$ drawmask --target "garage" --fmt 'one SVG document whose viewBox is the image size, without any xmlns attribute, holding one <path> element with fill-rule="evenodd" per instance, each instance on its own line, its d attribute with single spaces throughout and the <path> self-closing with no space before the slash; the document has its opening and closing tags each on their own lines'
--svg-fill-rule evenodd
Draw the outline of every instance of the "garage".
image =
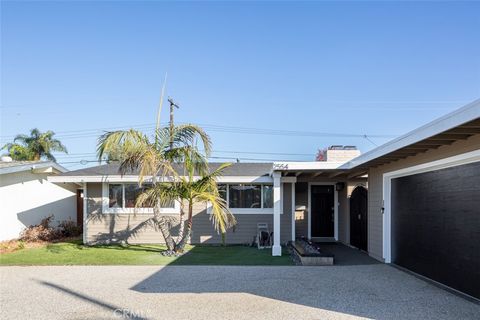
<svg viewBox="0 0 480 320">
<path fill-rule="evenodd" d="M 394 264 L 476 298 L 480 298 L 480 162 L 474 162 L 430 171 L 402 176 L 392 177 L 390 184 L 391 262 Z"/>
<path fill-rule="evenodd" d="M 340 216 L 341 221 L 349 221 L 348 230 L 350 234 L 349 245 L 361 247 L 358 235 L 366 235 L 368 254 L 379 260 L 393 265 L 469 297 L 480 302 L 480 99 L 430 122 L 357 157 L 341 167 L 351 170 L 347 177 L 368 175 L 368 192 L 365 222 L 367 224 L 366 233 L 359 232 L 363 220 L 355 203 L 350 202 L 350 217 Z"/>
</svg>

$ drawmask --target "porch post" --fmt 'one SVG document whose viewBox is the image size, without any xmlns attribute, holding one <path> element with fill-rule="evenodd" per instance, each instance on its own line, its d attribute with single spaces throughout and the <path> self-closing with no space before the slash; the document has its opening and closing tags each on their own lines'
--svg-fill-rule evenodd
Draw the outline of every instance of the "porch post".
<svg viewBox="0 0 480 320">
<path fill-rule="evenodd" d="M 273 232 L 274 238 L 272 250 L 272 256 L 281 256 L 282 252 L 280 242 L 280 225 L 281 203 L 282 199 L 281 198 L 281 172 L 273 172 L 273 181 L 274 179 L 273 188 L 273 200 L 274 204 L 273 221 Z"/>
<path fill-rule="evenodd" d="M 87 243 L 87 220 L 88 208 L 87 189 L 87 184 L 85 181 L 83 184 L 83 219 L 82 236 L 83 244 L 86 245 Z"/>
<path fill-rule="evenodd" d="M 291 240 L 294 241 L 295 241 L 296 236 L 295 233 L 295 222 L 296 224 L 295 215 L 295 210 L 296 206 L 295 199 L 295 188 L 296 184 L 293 182 L 292 181 L 291 188 L 291 211 L 292 217 L 291 228 L 291 236 L 292 234 Z"/>
</svg>

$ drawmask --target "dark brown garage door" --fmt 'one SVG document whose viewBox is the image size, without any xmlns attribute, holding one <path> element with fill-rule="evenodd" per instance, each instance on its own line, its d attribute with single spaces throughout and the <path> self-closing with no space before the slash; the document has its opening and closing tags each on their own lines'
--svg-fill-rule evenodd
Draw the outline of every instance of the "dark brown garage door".
<svg viewBox="0 0 480 320">
<path fill-rule="evenodd" d="M 391 209 L 392 263 L 399 265 L 419 274 L 480 299 L 480 162 L 469 164 L 393 179 L 391 186 Z"/>
</svg>

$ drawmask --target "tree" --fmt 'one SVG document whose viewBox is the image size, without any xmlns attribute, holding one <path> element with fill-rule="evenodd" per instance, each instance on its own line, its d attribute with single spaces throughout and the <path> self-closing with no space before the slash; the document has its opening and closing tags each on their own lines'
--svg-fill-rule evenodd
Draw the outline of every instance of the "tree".
<svg viewBox="0 0 480 320">
<path fill-rule="evenodd" d="M 327 161 L 327 148 L 322 148 L 324 149 L 318 149 L 315 159 L 315 161 Z"/>
<path fill-rule="evenodd" d="M 15 160 L 20 160 L 37 161 L 45 158 L 52 161 L 57 161 L 51 152 L 59 152 L 68 153 L 66 148 L 59 140 L 54 138 L 55 133 L 49 130 L 49 131 L 43 133 L 35 128 L 30 131 L 30 135 L 21 134 L 16 136 L 13 141 L 13 143 L 8 143 L 2 147 L 2 150 L 7 149 L 10 156 Z"/>
<path fill-rule="evenodd" d="M 97 149 L 99 159 L 109 158 L 113 153 L 120 163 L 119 170 L 122 175 L 138 169 L 139 175 L 139 183 L 141 187 L 146 177 L 152 177 L 152 186 L 144 189 L 137 198 L 136 206 L 144 206 L 153 207 L 154 215 L 153 220 L 163 235 L 169 253 L 182 251 L 191 234 L 193 210 L 193 204 L 197 202 L 209 202 L 212 206 L 212 213 L 211 218 L 216 230 L 223 233 L 236 221 L 229 211 L 224 200 L 219 196 L 216 179 L 227 165 L 223 165 L 216 170 L 210 173 L 208 167 L 207 158 L 211 148 L 211 142 L 209 137 L 200 127 L 193 125 L 181 125 L 170 128 L 163 128 L 156 130 L 155 137 L 152 142 L 145 134 L 135 130 L 108 132 L 99 138 Z M 173 200 L 179 200 L 181 204 L 180 222 L 181 230 L 178 240 L 174 240 L 170 232 L 173 222 L 171 218 L 160 214 L 160 207 Z M 188 206 L 186 228 L 183 228 L 184 205 Z M 200 140 L 206 153 L 200 152 L 195 143 L 196 140 Z M 195 176 L 200 177 L 196 181 Z"/>
<path fill-rule="evenodd" d="M 199 179 L 194 179 L 194 164 L 185 161 L 185 167 L 187 171 L 187 175 L 178 177 L 177 183 L 159 183 L 148 189 L 139 196 L 136 202 L 136 207 L 142 207 L 146 205 L 156 205 L 158 200 L 161 206 L 165 201 L 178 200 L 181 202 L 181 215 L 184 215 L 184 206 L 187 205 L 187 218 L 185 226 L 182 230 L 177 242 L 173 240 L 174 244 L 174 250 L 177 254 L 183 252 L 186 245 L 190 238 L 193 224 L 193 205 L 196 203 L 208 203 L 211 207 L 211 213 L 210 217 L 217 232 L 222 234 L 222 240 L 227 230 L 237 222 L 234 217 L 230 212 L 226 202 L 219 194 L 216 182 L 216 178 L 221 175 L 223 170 L 231 164 L 224 164 L 212 172 L 207 174 L 202 175 Z"/>
</svg>

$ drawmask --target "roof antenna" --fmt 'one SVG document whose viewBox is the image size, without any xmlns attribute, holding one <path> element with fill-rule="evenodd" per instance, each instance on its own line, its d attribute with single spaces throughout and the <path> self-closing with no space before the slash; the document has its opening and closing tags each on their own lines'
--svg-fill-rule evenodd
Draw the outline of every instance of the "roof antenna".
<svg viewBox="0 0 480 320">
<path fill-rule="evenodd" d="M 363 136 L 363 138 L 364 138 L 368 141 L 374 145 L 378 147 L 378 144 L 377 144 L 370 139 L 365 133 Z"/>
<path fill-rule="evenodd" d="M 170 149 L 173 149 L 173 142 L 174 122 L 174 107 L 178 109 L 179 107 L 179 105 L 174 102 L 172 98 L 168 98 L 168 102 L 170 103 L 170 120 L 169 125 L 170 143 Z"/>
<path fill-rule="evenodd" d="M 158 136 L 158 132 L 160 128 L 160 119 L 164 96 L 167 79 L 167 73 L 166 71 L 161 93 L 161 95 L 158 109 L 157 114 L 157 119 L 155 133 L 155 143 L 157 146 L 159 137 Z"/>
</svg>

